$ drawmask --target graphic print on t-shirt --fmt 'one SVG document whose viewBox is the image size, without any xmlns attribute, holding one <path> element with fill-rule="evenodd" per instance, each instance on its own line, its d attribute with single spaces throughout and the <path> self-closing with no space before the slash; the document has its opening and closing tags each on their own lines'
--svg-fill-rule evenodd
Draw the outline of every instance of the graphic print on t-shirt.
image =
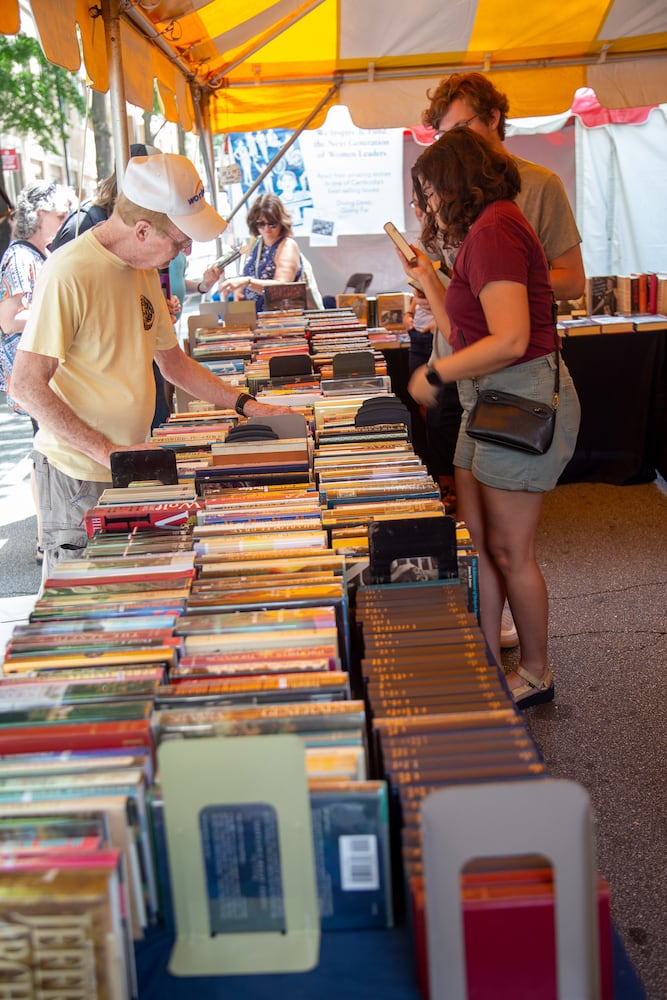
<svg viewBox="0 0 667 1000">
<path fill-rule="evenodd" d="M 149 331 L 152 327 L 155 316 L 155 311 L 154 307 L 148 298 L 142 294 L 140 298 L 142 311 L 144 329 Z"/>
</svg>

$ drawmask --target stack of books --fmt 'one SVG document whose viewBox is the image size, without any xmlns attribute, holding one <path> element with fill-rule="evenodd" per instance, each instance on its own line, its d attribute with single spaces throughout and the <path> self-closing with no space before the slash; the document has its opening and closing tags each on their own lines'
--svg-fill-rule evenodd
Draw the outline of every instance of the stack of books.
<svg viewBox="0 0 667 1000">
<path fill-rule="evenodd" d="M 428 795 L 451 784 L 540 779 L 548 775 L 539 750 L 523 725 L 497 665 L 491 660 L 475 615 L 469 611 L 460 588 L 442 581 L 362 587 L 356 593 L 356 620 L 363 633 L 362 673 L 367 694 L 376 773 L 388 781 L 400 844 L 403 872 L 410 909 L 419 984 L 424 998 L 429 996 L 425 898 L 428 890 L 423 878 L 421 804 Z M 462 872 L 461 890 L 466 944 L 468 990 L 478 996 L 556 996 L 554 929 L 555 896 L 552 871 L 537 854 L 533 856 L 480 860 Z M 601 880 L 598 894 L 602 996 L 611 997 L 611 928 L 608 886 Z M 539 960 L 518 964 L 509 957 L 518 927 L 533 940 L 536 925 L 544 928 L 536 937 Z"/>
</svg>

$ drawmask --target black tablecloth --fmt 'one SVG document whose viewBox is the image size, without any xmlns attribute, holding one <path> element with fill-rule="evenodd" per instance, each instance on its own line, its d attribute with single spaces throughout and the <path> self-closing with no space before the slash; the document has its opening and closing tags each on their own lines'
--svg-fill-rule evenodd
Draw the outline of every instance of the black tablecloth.
<svg viewBox="0 0 667 1000">
<path fill-rule="evenodd" d="M 666 382 L 665 349 L 667 330 L 651 332 L 581 336 L 564 339 L 562 356 L 570 371 L 579 395 L 582 411 L 581 425 L 576 451 L 561 478 L 561 482 L 593 481 L 621 485 L 654 481 L 658 469 L 663 475 L 667 465 L 667 446 L 665 430 L 665 388 Z"/>
<path fill-rule="evenodd" d="M 581 425 L 576 451 L 559 482 L 599 482 L 621 485 L 654 481 L 657 472 L 667 478 L 667 328 L 648 332 L 568 337 L 564 339 L 562 356 L 570 371 L 579 395 L 582 411 Z M 407 391 L 408 368 L 406 347 L 384 351 L 393 391 L 412 409 L 415 405 Z"/>
</svg>

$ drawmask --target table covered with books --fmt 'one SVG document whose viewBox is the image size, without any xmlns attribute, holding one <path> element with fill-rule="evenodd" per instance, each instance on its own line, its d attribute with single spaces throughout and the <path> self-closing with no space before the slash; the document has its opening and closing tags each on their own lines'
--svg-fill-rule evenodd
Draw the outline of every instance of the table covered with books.
<svg viewBox="0 0 667 1000">
<path fill-rule="evenodd" d="M 477 556 L 466 528 L 445 515 L 439 490 L 412 448 L 400 401 L 387 390 L 385 374 L 361 376 L 357 395 L 348 371 L 343 392 L 321 397 L 300 412 L 240 421 L 233 411 L 186 411 L 153 432 L 156 457 L 170 456 L 163 485 L 112 485 L 85 517 L 89 541 L 83 559 L 57 561 L 27 623 L 16 627 L 3 659 L 0 743 L 0 917 L 12 949 L 8 985 L 46 983 L 58 990 L 65 980 L 78 1000 L 168 1000 L 200 995 L 263 1000 L 268 997 L 427 1000 L 428 982 L 429 884 L 423 854 L 422 805 L 444 788 L 537 784 L 548 793 L 554 782 L 485 644 L 478 621 Z M 468 976 L 477 1000 L 536 995 L 555 1000 L 555 875 L 536 854 L 491 859 L 465 873 L 460 884 Z M 600 976 L 602 1000 L 643 1000 L 642 991 L 611 925 L 609 886 L 588 866 L 592 968 Z M 514 961 L 516 933 L 531 939 L 530 960 Z"/>
</svg>

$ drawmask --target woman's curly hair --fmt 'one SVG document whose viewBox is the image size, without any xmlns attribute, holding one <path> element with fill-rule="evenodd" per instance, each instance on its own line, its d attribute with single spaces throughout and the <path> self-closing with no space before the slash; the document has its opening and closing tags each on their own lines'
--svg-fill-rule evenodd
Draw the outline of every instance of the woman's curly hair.
<svg viewBox="0 0 667 1000">
<path fill-rule="evenodd" d="M 12 239 L 29 240 L 35 233 L 39 226 L 39 211 L 53 211 L 65 213 L 68 206 L 63 189 L 54 182 L 44 181 L 34 181 L 29 183 L 20 191 L 12 218 Z"/>
<path fill-rule="evenodd" d="M 465 126 L 457 126 L 444 134 L 419 157 L 412 169 L 412 178 L 417 203 L 424 213 L 422 241 L 427 250 L 438 251 L 443 245 L 456 246 L 462 242 L 471 225 L 487 205 L 498 200 L 514 200 L 521 187 L 519 171 L 512 157 L 501 147 L 493 146 L 481 135 Z M 430 207 L 424 193 L 425 187 L 428 193 L 434 193 L 439 203 L 436 214 Z"/>
</svg>

